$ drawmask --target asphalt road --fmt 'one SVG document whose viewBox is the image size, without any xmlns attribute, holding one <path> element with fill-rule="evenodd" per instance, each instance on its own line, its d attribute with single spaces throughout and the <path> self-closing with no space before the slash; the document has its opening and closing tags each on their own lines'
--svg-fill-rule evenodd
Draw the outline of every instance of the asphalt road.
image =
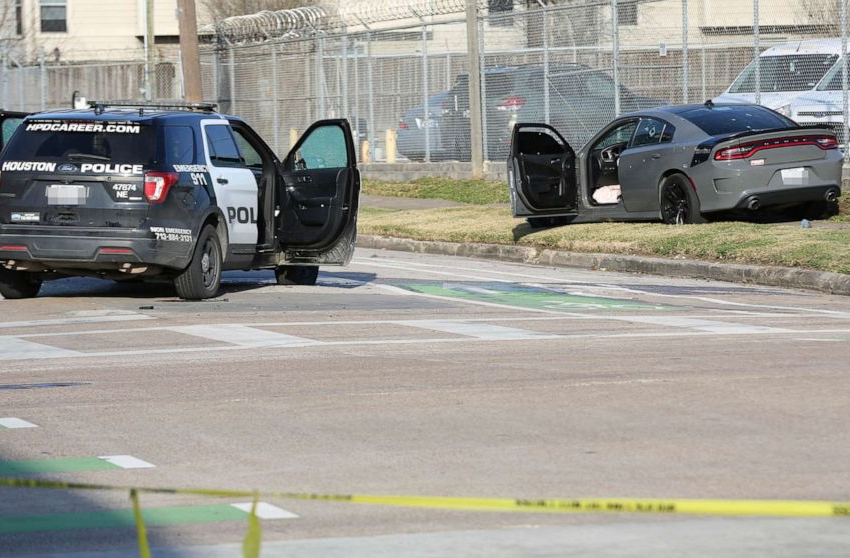
<svg viewBox="0 0 850 558">
<path fill-rule="evenodd" d="M 808 292 L 419 255 L 360 250 L 349 268 L 323 270 L 314 287 L 277 287 L 270 272 L 226 273 L 223 296 L 209 302 L 181 302 L 167 286 L 74 279 L 47 284 L 37 300 L 0 302 L 0 475 L 117 485 L 226 488 L 267 491 L 538 498 L 591 497 L 850 500 L 847 410 L 850 406 L 850 299 Z M 842 556 L 850 552 L 850 519 L 709 518 L 674 515 L 572 515 L 470 512 L 262 498 L 264 556 Z M 0 556 L 124 557 L 137 555 L 127 493 L 0 488 Z M 153 556 L 239 556 L 248 516 L 231 504 L 250 501 L 143 493 Z"/>
</svg>

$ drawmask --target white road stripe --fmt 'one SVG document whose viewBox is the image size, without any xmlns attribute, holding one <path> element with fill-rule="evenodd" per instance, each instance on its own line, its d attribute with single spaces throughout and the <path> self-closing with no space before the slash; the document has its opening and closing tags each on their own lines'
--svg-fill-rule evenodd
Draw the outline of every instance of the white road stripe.
<svg viewBox="0 0 850 558">
<path fill-rule="evenodd" d="M 548 334 L 527 330 L 494 325 L 478 322 L 453 321 L 445 320 L 417 320 L 397 322 L 400 324 L 413 327 L 422 328 L 449 333 L 457 334 L 484 340 L 516 340 L 539 339 L 549 339 L 560 338 L 560 335 Z"/>
<path fill-rule="evenodd" d="M 15 328 L 70 325 L 92 323 L 118 322 L 157 319 L 153 317 L 143 314 L 130 314 L 108 315 L 102 316 L 85 316 L 70 318 L 58 319 L 21 321 L 0 323 L 0 328 L 10 329 Z"/>
<path fill-rule="evenodd" d="M 632 315 L 630 316 L 606 316 L 608 319 L 669 327 L 680 327 L 715 333 L 788 333 L 789 329 L 746 324 L 742 324 L 684 317 L 668 316 L 646 316 Z"/>
<path fill-rule="evenodd" d="M 99 456 L 97 457 L 121 468 L 126 469 L 153 468 L 156 466 L 148 462 L 129 455 L 116 455 L 114 456 Z"/>
<path fill-rule="evenodd" d="M 289 519 L 300 518 L 297 514 L 274 505 L 264 502 L 257 502 L 256 515 L 259 519 L 265 520 L 270 519 Z M 245 512 L 250 513 L 253 506 L 253 502 L 249 502 L 245 503 L 236 503 L 230 505 Z"/>
<path fill-rule="evenodd" d="M 314 345 L 320 343 L 317 341 L 242 325 L 219 324 L 217 325 L 204 325 L 180 326 L 165 328 L 172 331 L 228 343 L 244 347 L 281 347 Z"/>
<path fill-rule="evenodd" d="M 83 354 L 77 351 L 69 350 L 33 342 L 10 336 L 0 336 L 0 358 L 5 360 L 20 359 L 57 358 L 78 356 Z"/>
<path fill-rule="evenodd" d="M 8 429 L 27 428 L 33 428 L 37 427 L 37 425 L 21 419 L 14 417 L 8 417 L 4 418 L 0 418 L 0 426 Z"/>
</svg>

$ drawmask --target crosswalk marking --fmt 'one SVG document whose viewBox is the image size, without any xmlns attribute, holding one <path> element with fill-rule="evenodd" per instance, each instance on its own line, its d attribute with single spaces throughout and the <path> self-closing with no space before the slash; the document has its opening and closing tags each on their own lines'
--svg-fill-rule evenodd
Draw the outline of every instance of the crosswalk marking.
<svg viewBox="0 0 850 558">
<path fill-rule="evenodd" d="M 172 331 L 223 342 L 244 347 L 276 347 L 316 345 L 317 341 L 242 325 L 217 324 L 211 325 L 177 326 L 166 328 Z"/>
<path fill-rule="evenodd" d="M 485 340 L 513 340 L 536 339 L 550 339 L 562 337 L 558 335 L 548 334 L 533 331 L 478 322 L 472 322 L 445 320 L 417 320 L 397 322 L 401 325 L 423 328 L 448 333 L 452 333 Z"/>
<path fill-rule="evenodd" d="M 12 429 L 27 428 L 33 428 L 37 427 L 37 425 L 19 418 L 15 417 L 8 417 L 4 418 L 0 418 L 0 428 Z"/>
<path fill-rule="evenodd" d="M 12 336 L 0 336 L 0 355 L 4 359 L 26 359 L 57 358 L 78 356 L 83 353 L 75 351 L 42 344 L 22 339 Z"/>
<path fill-rule="evenodd" d="M 98 458 L 106 461 L 123 469 L 154 468 L 155 465 L 130 455 L 117 455 L 113 456 L 98 456 Z"/>
<path fill-rule="evenodd" d="M 789 329 L 755 325 L 726 322 L 711 320 L 671 316 L 645 316 L 641 315 L 623 316 L 608 315 L 607 319 L 632 322 L 670 327 L 680 327 L 714 333 L 788 333 Z"/>
</svg>

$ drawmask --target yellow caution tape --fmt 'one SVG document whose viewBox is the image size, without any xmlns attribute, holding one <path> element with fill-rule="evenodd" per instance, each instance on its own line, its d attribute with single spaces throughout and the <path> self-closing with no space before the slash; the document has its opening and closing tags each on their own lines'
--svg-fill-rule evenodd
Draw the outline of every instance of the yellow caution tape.
<svg viewBox="0 0 850 558">
<path fill-rule="evenodd" d="M 136 524 L 137 536 L 140 558 L 151 558 L 146 529 L 144 522 L 138 497 L 138 491 L 135 489 L 131 489 L 130 496 L 133 506 L 133 511 Z"/>
<path fill-rule="evenodd" d="M 676 514 L 730 516 L 813 517 L 850 517 L 850 502 L 782 500 L 651 499 L 605 498 L 577 499 L 506 499 L 453 497 L 358 495 L 275 492 L 259 493 L 252 491 L 182 488 L 137 487 L 89 484 L 34 479 L 0 478 L 0 486 L 20 488 L 37 488 L 71 490 L 100 490 L 123 491 L 134 490 L 138 492 L 232 498 L 268 498 L 410 507 L 479 511 L 566 513 L 605 513 Z"/>
</svg>

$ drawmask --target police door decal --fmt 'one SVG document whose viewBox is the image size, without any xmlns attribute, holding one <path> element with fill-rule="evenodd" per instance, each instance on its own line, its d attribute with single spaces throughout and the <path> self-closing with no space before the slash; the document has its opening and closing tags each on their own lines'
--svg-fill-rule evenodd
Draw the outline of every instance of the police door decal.
<svg viewBox="0 0 850 558">
<path fill-rule="evenodd" d="M 227 120 L 202 120 L 206 160 L 212 184 L 217 200 L 217 204 L 226 218 L 230 245 L 256 245 L 258 234 L 257 218 L 258 214 L 258 186 L 252 171 L 246 167 L 240 155 Z"/>
</svg>

